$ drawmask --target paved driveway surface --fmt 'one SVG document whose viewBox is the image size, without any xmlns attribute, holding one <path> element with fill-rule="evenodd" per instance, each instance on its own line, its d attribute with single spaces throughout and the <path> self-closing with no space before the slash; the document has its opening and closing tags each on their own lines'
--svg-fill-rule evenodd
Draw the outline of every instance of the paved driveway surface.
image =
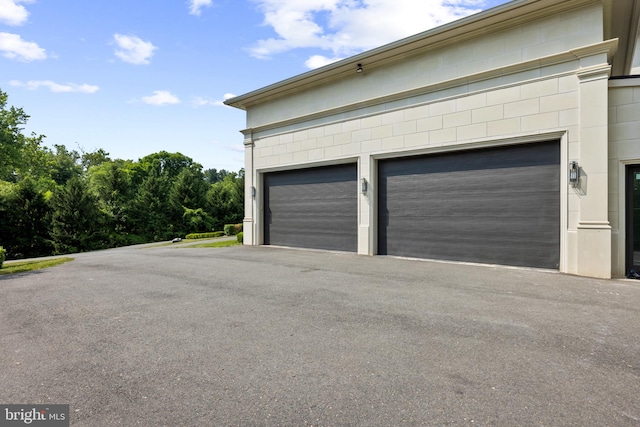
<svg viewBox="0 0 640 427">
<path fill-rule="evenodd" d="M 77 260 L 51 269 L 0 279 L 0 403 L 70 403 L 72 426 L 391 426 L 413 425 L 580 426 L 640 425 L 640 282 L 596 280 L 545 272 L 261 247 L 202 249 L 169 247 L 120 248 L 75 256 Z"/>
</svg>

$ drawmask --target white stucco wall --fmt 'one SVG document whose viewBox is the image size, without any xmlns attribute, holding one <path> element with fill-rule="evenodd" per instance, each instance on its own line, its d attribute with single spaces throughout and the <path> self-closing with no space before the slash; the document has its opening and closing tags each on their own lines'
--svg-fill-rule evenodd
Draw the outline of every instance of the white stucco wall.
<svg viewBox="0 0 640 427">
<path fill-rule="evenodd" d="M 261 188 L 263 174 L 272 171 L 345 162 L 359 162 L 359 176 L 370 183 L 369 193 L 359 195 L 359 215 L 358 254 L 374 254 L 376 246 L 376 171 L 378 159 L 477 147 L 559 140 L 561 148 L 561 176 L 566 176 L 568 161 L 577 160 L 583 168 L 583 182 L 575 188 L 561 180 L 561 271 L 606 278 L 611 274 L 611 233 L 609 222 L 607 143 L 608 73 L 607 57 L 615 47 L 615 43 L 602 41 L 602 11 L 600 5 L 593 3 L 586 7 L 545 18 L 457 45 L 413 55 L 395 63 L 382 66 L 307 90 L 251 107 L 247 111 L 249 129 L 246 134 L 247 160 L 247 188 Z M 256 198 L 247 197 L 245 228 L 252 227 L 251 236 L 244 235 L 248 244 L 262 244 L 262 199 L 259 191 Z"/>
<path fill-rule="evenodd" d="M 251 108 L 247 116 L 247 128 L 255 128 L 314 113 L 395 94 L 514 64 L 538 59 L 602 41 L 603 23 L 601 6 L 594 4 L 584 8 L 558 14 L 495 33 L 488 33 L 482 37 L 451 45 L 428 49 L 411 56 L 404 56 L 401 61 L 379 65 L 363 63 L 365 71 L 362 75 L 354 73 L 338 81 L 320 85 L 300 93 L 294 93 Z"/>
</svg>

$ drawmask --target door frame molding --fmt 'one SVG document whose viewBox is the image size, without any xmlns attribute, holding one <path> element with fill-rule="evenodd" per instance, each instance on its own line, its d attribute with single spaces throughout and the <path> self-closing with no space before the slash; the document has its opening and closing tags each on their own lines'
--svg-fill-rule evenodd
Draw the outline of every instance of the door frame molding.
<svg viewBox="0 0 640 427">
<path fill-rule="evenodd" d="M 613 227 L 612 221 L 612 250 L 614 259 L 612 261 L 612 276 L 622 277 L 626 277 L 627 271 L 627 210 L 627 199 L 626 195 L 627 183 L 627 167 L 640 166 L 640 157 L 631 157 L 629 158 L 623 158 L 619 159 L 617 171 L 617 180 L 618 184 L 617 191 L 618 195 L 617 200 L 617 216 L 618 222 L 617 227 Z M 617 239 L 617 243 L 614 243 Z"/>
<path fill-rule="evenodd" d="M 625 276 L 634 265 L 633 260 L 634 229 L 633 212 L 633 177 L 634 173 L 640 173 L 640 164 L 635 164 L 626 164 L 625 167 L 624 180 L 625 184 L 624 189 L 624 215 L 625 220 L 624 235 L 625 242 L 624 245 L 625 251 L 624 256 Z"/>
</svg>

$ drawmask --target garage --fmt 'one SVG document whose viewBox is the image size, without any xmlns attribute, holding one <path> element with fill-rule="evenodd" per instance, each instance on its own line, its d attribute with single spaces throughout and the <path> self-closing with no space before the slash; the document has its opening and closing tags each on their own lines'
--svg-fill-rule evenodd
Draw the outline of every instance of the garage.
<svg viewBox="0 0 640 427">
<path fill-rule="evenodd" d="M 264 244 L 308 248 L 357 252 L 357 164 L 348 164 L 268 173 L 264 174 Z"/>
<path fill-rule="evenodd" d="M 560 149 L 557 141 L 503 147 L 462 151 L 451 153 L 380 160 L 378 172 L 378 253 L 400 256 L 558 269 L 560 255 Z"/>
</svg>

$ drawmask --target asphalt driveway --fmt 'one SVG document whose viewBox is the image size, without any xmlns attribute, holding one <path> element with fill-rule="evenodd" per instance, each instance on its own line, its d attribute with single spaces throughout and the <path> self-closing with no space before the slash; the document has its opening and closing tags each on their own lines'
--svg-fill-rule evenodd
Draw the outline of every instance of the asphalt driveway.
<svg viewBox="0 0 640 427">
<path fill-rule="evenodd" d="M 405 425 L 586 426 L 640 426 L 640 281 L 587 279 L 547 272 L 262 247 L 235 247 L 215 249 L 147 246 L 117 249 L 77 255 L 76 261 L 46 270 L 0 278 L 0 404 L 70 404 L 71 426 L 401 426 Z"/>
</svg>

